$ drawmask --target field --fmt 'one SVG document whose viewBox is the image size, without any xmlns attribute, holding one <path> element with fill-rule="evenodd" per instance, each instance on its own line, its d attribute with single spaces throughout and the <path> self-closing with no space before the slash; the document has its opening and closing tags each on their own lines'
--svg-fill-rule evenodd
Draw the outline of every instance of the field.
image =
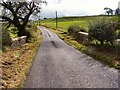
<svg viewBox="0 0 120 90">
<path fill-rule="evenodd" d="M 75 24 L 76 24 L 85 29 L 86 32 L 88 32 L 88 27 L 89 21 L 90 23 L 93 19 L 94 20 L 98 18 L 103 18 L 101 17 L 105 18 L 109 18 L 115 20 L 117 20 L 117 16 L 85 16 L 83 17 L 66 17 L 58 18 L 58 28 L 59 28 L 66 32 L 69 26 Z M 50 28 L 56 28 L 56 19 L 48 19 L 40 21 L 40 24 L 46 26 Z"/>
</svg>

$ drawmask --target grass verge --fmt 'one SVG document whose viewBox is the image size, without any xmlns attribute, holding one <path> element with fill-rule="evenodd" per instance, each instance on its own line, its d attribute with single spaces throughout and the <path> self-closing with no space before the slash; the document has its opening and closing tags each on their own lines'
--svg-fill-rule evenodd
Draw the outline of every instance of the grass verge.
<svg viewBox="0 0 120 90">
<path fill-rule="evenodd" d="M 120 69 L 120 63 L 116 60 L 112 60 L 114 59 L 107 56 L 102 52 L 102 53 L 95 51 L 91 51 L 89 47 L 82 44 L 81 44 L 74 39 L 73 37 L 66 34 L 63 33 L 65 32 L 60 32 L 63 30 L 52 29 L 50 30 L 57 34 L 60 38 L 70 45 L 82 52 L 88 55 L 101 62 L 106 65 L 110 65 L 108 66 L 118 69 Z"/>
<path fill-rule="evenodd" d="M 35 40 L 30 43 L 27 43 L 19 47 L 13 49 L 9 49 L 4 52 L 2 52 L 2 65 L 1 63 L 2 67 L 1 65 L 2 71 L 2 88 L 18 88 L 22 87 L 26 78 L 27 73 L 28 73 L 30 68 L 32 64 L 33 59 L 35 56 L 38 49 L 40 43 L 42 39 L 42 38 L 39 33 L 41 32 L 37 30 L 34 34 L 35 38 Z"/>
</svg>

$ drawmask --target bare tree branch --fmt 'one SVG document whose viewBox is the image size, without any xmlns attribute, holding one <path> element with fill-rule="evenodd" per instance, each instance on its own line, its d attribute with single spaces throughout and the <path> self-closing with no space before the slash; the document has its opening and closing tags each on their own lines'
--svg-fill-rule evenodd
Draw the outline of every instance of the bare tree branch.
<svg viewBox="0 0 120 90">
<path fill-rule="evenodd" d="M 13 23 L 13 19 L 12 21 L 9 17 L 4 16 L 0 16 L 0 18 L 5 19 L 5 20 L 10 22 Z"/>
</svg>

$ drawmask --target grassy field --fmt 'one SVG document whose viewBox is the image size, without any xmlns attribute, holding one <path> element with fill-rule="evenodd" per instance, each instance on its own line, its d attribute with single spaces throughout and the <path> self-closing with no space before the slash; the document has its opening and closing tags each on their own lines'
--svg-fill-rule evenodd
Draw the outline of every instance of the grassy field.
<svg viewBox="0 0 120 90">
<path fill-rule="evenodd" d="M 102 17 L 106 18 L 104 17 L 109 18 L 115 20 L 117 20 L 117 16 L 87 16 L 83 17 L 66 17 L 58 18 L 58 28 L 62 29 L 62 31 L 67 32 L 68 27 L 71 25 L 76 24 L 80 26 L 85 29 L 86 32 L 88 32 L 88 26 L 89 22 L 98 18 Z M 46 26 L 50 28 L 56 28 L 56 19 L 48 19 L 40 21 L 40 24 Z"/>
</svg>

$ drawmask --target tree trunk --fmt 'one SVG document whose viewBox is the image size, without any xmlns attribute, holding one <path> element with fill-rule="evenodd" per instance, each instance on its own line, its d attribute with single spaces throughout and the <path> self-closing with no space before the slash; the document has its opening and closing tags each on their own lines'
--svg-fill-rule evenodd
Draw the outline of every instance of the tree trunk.
<svg viewBox="0 0 120 90">
<path fill-rule="evenodd" d="M 19 37 L 22 36 L 27 36 L 27 38 L 30 38 L 31 35 L 30 34 L 27 30 L 26 32 L 25 26 L 23 26 L 19 27 L 21 26 L 17 27 L 18 31 L 18 35 Z"/>
<path fill-rule="evenodd" d="M 105 44 L 102 42 L 104 41 L 99 41 L 101 42 L 101 45 Z"/>
<path fill-rule="evenodd" d="M 25 28 L 23 27 L 17 27 L 18 31 L 18 36 L 20 37 L 21 36 L 25 36 L 26 32 L 25 34 Z"/>
</svg>

